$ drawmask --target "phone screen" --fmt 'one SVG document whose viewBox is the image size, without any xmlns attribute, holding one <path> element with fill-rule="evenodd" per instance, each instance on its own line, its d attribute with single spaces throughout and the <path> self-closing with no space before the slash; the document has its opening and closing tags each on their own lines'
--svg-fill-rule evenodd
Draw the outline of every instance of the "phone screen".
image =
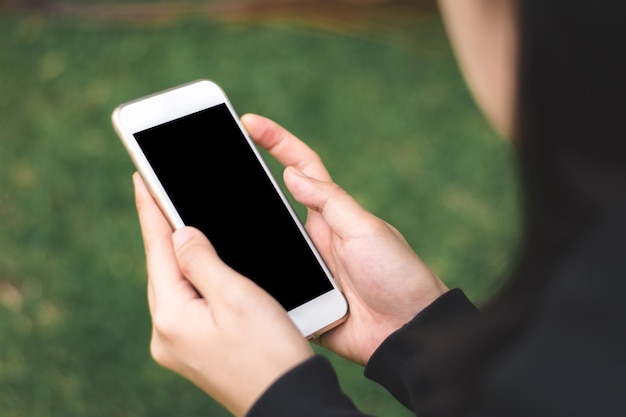
<svg viewBox="0 0 626 417">
<path fill-rule="evenodd" d="M 198 228 L 207 236 L 224 262 L 265 289 L 288 311 L 333 289 L 331 283 L 283 202 L 239 127 L 225 104 L 221 104 L 134 134 L 138 143 L 184 223 Z"/>
</svg>

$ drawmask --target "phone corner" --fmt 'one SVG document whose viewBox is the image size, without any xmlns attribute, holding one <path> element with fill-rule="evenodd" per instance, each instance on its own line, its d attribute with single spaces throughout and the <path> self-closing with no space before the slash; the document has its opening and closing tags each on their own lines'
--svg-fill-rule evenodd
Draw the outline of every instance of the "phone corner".
<svg viewBox="0 0 626 417">
<path fill-rule="evenodd" d="M 111 121 L 114 126 L 118 126 L 120 123 L 120 115 L 123 105 L 117 105 L 112 111 L 110 117 Z"/>
</svg>

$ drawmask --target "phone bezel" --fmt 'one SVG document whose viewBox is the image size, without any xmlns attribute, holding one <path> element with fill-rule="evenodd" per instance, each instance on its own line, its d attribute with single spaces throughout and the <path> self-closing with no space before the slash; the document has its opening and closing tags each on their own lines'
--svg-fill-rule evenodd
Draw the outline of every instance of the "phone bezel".
<svg viewBox="0 0 626 417">
<path fill-rule="evenodd" d="M 220 104 L 225 104 L 251 147 L 264 170 L 315 256 L 332 286 L 332 290 L 288 312 L 291 318 L 304 336 L 308 338 L 313 338 L 342 322 L 347 317 L 348 307 L 346 300 L 321 256 L 260 153 L 246 131 L 228 98 L 220 86 L 209 80 L 198 80 L 125 103 L 117 107 L 112 114 L 112 121 L 115 129 L 132 159 L 136 167 L 159 206 L 174 229 L 179 229 L 185 225 L 182 220 L 143 153 L 133 134 Z"/>
</svg>

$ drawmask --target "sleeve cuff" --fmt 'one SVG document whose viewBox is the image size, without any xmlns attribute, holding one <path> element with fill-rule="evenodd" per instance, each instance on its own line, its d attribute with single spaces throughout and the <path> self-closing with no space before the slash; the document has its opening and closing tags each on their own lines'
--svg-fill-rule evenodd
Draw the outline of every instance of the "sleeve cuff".
<svg viewBox="0 0 626 417">
<path fill-rule="evenodd" d="M 458 320 L 474 317 L 478 314 L 478 310 L 469 300 L 460 289 L 453 289 L 442 295 L 404 326 L 392 334 L 379 346 L 370 359 L 365 369 L 365 376 L 369 379 L 376 381 L 384 387 L 399 401 L 408 408 L 415 410 L 415 405 L 423 396 L 427 396 L 431 388 L 426 366 L 428 361 L 424 359 L 429 337 L 433 332 L 439 332 L 449 325 L 456 324 Z"/>
<path fill-rule="evenodd" d="M 280 378 L 262 395 L 248 412 L 247 417 L 260 417 L 264 416 L 281 417 L 314 417 L 325 416 L 348 417 L 363 416 L 348 397 L 341 390 L 336 374 L 329 361 L 325 357 L 317 355 L 307 360 L 286 373 Z"/>
</svg>

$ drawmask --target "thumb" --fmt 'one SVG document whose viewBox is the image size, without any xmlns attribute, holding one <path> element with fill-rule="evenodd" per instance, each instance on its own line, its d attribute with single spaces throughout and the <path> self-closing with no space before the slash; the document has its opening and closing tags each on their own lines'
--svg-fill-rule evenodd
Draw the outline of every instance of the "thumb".
<svg viewBox="0 0 626 417">
<path fill-rule="evenodd" d="M 214 248 L 204 234 L 197 229 L 192 227 L 185 227 L 176 231 L 172 236 L 176 256 L 180 270 L 183 275 L 194 287 L 201 296 L 211 302 L 217 300 L 217 295 L 221 293 L 224 283 L 231 281 L 237 273 L 233 270 L 220 259 Z"/>
<path fill-rule="evenodd" d="M 286 168 L 284 175 L 285 184 L 296 200 L 310 209 L 320 213 L 326 222 L 340 238 L 346 238 L 359 232 L 363 227 L 375 224 L 370 222 L 377 219 L 367 211 L 337 184 L 331 181 L 322 181 L 308 176 L 295 168 L 291 166 Z"/>
</svg>

